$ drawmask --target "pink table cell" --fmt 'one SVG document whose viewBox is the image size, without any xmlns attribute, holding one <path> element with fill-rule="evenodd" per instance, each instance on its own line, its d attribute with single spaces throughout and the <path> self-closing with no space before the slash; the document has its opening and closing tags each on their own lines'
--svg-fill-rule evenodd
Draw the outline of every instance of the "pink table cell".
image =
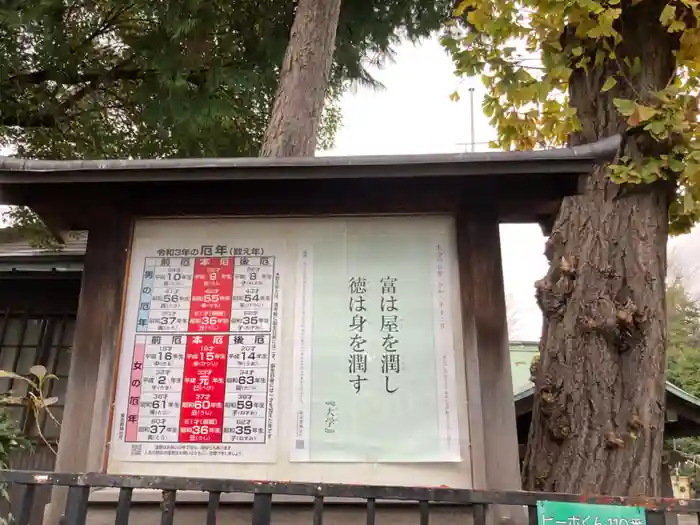
<svg viewBox="0 0 700 525">
<path fill-rule="evenodd" d="M 126 427 L 126 437 L 125 441 L 130 442 L 138 441 L 138 435 L 140 399 L 141 390 L 143 375 L 143 369 L 146 346 L 145 342 L 138 342 L 135 344 L 134 349 L 131 372 L 130 376 Z"/>
</svg>

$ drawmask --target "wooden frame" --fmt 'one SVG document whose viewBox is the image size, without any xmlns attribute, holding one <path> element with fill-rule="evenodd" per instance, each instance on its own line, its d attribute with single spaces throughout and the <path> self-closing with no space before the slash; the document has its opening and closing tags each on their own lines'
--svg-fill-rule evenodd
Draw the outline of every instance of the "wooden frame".
<svg viewBox="0 0 700 525">
<path fill-rule="evenodd" d="M 539 222 L 546 227 L 556 213 L 562 196 L 576 194 L 580 176 L 587 173 L 597 162 L 612 158 L 621 142 L 618 136 L 570 149 L 525 152 L 361 157 L 214 159 L 192 159 L 89 161 L 27 161 L 0 157 L 0 202 L 31 206 L 54 232 L 63 229 L 90 229 L 113 210 L 132 216 L 192 215 L 196 214 L 309 215 L 373 213 L 455 213 L 467 204 L 482 204 L 497 211 L 500 222 Z"/>
<path fill-rule="evenodd" d="M 455 217 L 469 414 L 473 482 L 476 489 L 520 489 L 518 452 L 510 370 L 498 228 L 500 221 L 539 222 L 545 227 L 550 224 L 563 197 L 575 193 L 580 175 L 585 175 L 599 160 L 613 157 L 620 140 L 616 138 L 576 149 L 525 153 L 392 157 L 294 159 L 230 159 L 175 161 L 33 162 L 0 160 L 0 202 L 31 206 L 57 234 L 63 229 L 89 229 L 88 242 L 63 427 L 56 470 L 60 472 L 102 471 L 104 464 L 104 445 L 108 435 L 129 249 L 133 223 L 137 218 L 159 216 L 266 216 L 287 217 L 343 215 L 449 214 Z M 54 518 L 66 493 L 54 495 Z"/>
</svg>

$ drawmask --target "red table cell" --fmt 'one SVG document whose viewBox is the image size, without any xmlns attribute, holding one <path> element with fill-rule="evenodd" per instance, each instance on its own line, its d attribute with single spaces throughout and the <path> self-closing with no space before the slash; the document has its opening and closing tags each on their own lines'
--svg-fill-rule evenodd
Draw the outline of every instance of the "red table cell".
<svg viewBox="0 0 700 525">
<path fill-rule="evenodd" d="M 221 432 L 223 425 L 228 337 L 223 335 L 194 335 L 188 337 L 185 360 L 180 416 L 179 442 L 221 443 Z"/>
<path fill-rule="evenodd" d="M 192 332 L 214 332 L 229 331 L 233 288 L 234 258 L 214 257 L 212 258 L 199 258 L 195 259 L 188 330 Z"/>
</svg>

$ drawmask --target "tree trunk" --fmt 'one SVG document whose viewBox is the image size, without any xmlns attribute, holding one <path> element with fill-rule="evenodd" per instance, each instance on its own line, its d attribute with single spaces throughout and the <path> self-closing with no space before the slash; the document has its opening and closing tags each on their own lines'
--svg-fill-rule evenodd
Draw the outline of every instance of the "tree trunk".
<svg viewBox="0 0 700 525">
<path fill-rule="evenodd" d="M 523 474 L 524 488 L 534 490 L 635 496 L 661 494 L 661 469 L 665 400 L 665 284 L 668 208 L 672 185 L 663 183 L 625 187 L 611 184 L 603 165 L 587 176 L 582 195 L 565 199 L 545 250 L 551 265 L 545 277 L 536 283 L 536 296 L 544 317 L 539 363 L 532 365 L 536 381 L 535 403 Z M 640 2 L 635 7 L 623 1 L 624 10 L 617 28 L 624 38 L 616 60 L 610 60 L 597 67 L 590 65 L 587 73 L 576 69 L 570 80 L 570 102 L 577 110 L 583 130 L 571 139 L 572 145 L 590 142 L 624 131 L 627 127 L 612 105 L 613 97 L 630 98 L 663 88 L 674 74 L 674 37 L 658 24 L 662 3 Z M 632 62 L 638 56 L 644 71 L 627 82 L 618 78 L 617 86 L 604 94 L 601 89 L 607 77 L 629 58 Z M 626 138 L 620 154 L 637 157 L 662 153 L 664 148 L 642 135 Z"/>
<path fill-rule="evenodd" d="M 316 148 L 317 138 L 333 57 L 341 0 L 299 0 L 283 64 L 281 69 L 279 86 L 274 103 L 271 118 L 267 128 L 260 156 L 313 156 Z"/>
</svg>

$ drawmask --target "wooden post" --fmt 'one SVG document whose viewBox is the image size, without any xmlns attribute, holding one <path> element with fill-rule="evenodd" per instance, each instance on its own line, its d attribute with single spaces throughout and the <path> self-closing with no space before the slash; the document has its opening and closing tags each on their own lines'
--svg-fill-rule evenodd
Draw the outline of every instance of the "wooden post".
<svg viewBox="0 0 700 525">
<path fill-rule="evenodd" d="M 458 214 L 455 221 L 457 241 L 457 253 L 459 272 L 462 333 L 469 421 L 469 438 L 473 489 L 487 489 L 489 485 L 486 475 L 487 461 L 485 453 L 474 453 L 474 451 L 484 451 L 486 446 L 486 436 L 484 426 L 484 413 L 482 405 L 482 385 L 479 364 L 479 358 L 475 317 L 476 306 L 473 296 L 474 281 L 472 263 L 473 243 L 471 237 L 472 229 L 469 225 L 471 218 L 463 214 Z"/>
<path fill-rule="evenodd" d="M 672 470 L 667 462 L 663 462 L 661 466 L 662 486 L 662 492 L 661 496 L 665 498 L 674 498 L 675 496 L 673 491 L 672 474 Z M 664 525 L 678 525 L 680 520 L 677 513 L 667 512 L 664 515 Z"/>
<path fill-rule="evenodd" d="M 89 232 L 67 390 L 65 408 L 55 469 L 56 472 L 94 472 L 103 470 L 104 451 L 111 412 L 110 408 L 115 369 L 118 356 L 118 343 L 123 296 L 123 289 L 132 226 L 130 219 L 118 214 L 102 217 Z M 58 488 L 54 490 L 43 522 L 47 525 L 56 525 L 65 509 L 67 490 Z"/>
<path fill-rule="evenodd" d="M 470 423 L 474 468 L 474 487 L 480 489 L 521 490 L 516 422 L 513 395 L 500 244 L 499 226 L 495 205 L 475 208 L 471 205 L 457 217 L 457 230 L 465 356 L 469 402 Z M 489 512 L 489 523 L 495 523 L 500 518 L 512 518 L 519 524 L 528 518 L 517 509 L 498 507 Z M 482 458 L 477 457 L 482 450 Z"/>
</svg>

